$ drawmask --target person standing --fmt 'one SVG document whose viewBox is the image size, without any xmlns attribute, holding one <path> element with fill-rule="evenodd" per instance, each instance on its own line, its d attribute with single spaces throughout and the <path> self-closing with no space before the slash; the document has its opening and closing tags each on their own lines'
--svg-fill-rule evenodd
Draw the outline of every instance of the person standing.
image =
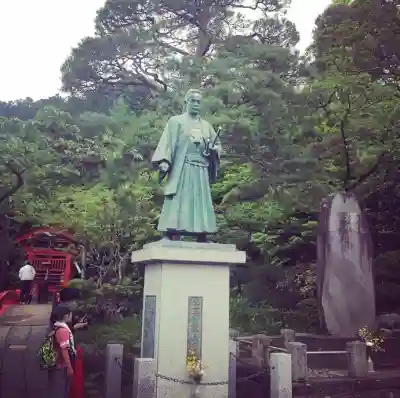
<svg viewBox="0 0 400 398">
<path fill-rule="evenodd" d="M 48 283 L 49 271 L 47 268 L 45 276 L 43 280 L 38 281 L 37 286 L 37 300 L 38 304 L 47 304 L 49 300 L 49 287 Z"/>
<path fill-rule="evenodd" d="M 74 375 L 70 381 L 69 392 L 69 398 L 84 398 L 84 383 L 83 360 L 83 349 L 76 343 L 75 349 L 76 353 L 74 361 Z M 59 292 L 59 305 L 63 305 L 67 304 L 70 309 L 74 301 L 80 298 L 81 292 L 79 289 L 66 287 Z M 72 318 L 68 324 L 74 338 L 75 340 L 75 332 L 78 330 L 86 329 L 88 326 L 87 316 L 80 311 L 73 311 Z"/>
<path fill-rule="evenodd" d="M 36 274 L 35 268 L 25 259 L 24 264 L 19 271 L 19 278 L 21 282 L 20 297 L 20 304 L 28 304 L 31 300 L 31 291 L 32 287 Z"/>
<path fill-rule="evenodd" d="M 76 355 L 75 341 L 70 326 L 69 326 L 72 320 L 72 311 L 68 306 L 61 304 L 54 308 L 50 318 L 52 325 L 52 332 L 54 339 L 57 355 L 57 360 L 56 369 L 50 372 L 49 377 L 49 386 L 50 392 L 49 397 L 60 398 L 68 398 L 70 389 L 74 374 L 74 367 Z"/>
</svg>

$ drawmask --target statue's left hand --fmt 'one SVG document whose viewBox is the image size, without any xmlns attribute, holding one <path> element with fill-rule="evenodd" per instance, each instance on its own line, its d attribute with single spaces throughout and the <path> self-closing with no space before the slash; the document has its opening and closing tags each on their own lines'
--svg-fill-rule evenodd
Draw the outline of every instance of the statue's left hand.
<svg viewBox="0 0 400 398">
<path fill-rule="evenodd" d="M 169 164 L 167 162 L 163 161 L 159 164 L 159 169 L 160 171 L 165 173 L 168 172 L 169 168 Z"/>
<path fill-rule="evenodd" d="M 207 157 L 211 156 L 211 152 L 213 151 L 217 151 L 217 146 L 212 144 L 209 144 L 209 146 L 203 153 L 204 156 Z"/>
</svg>

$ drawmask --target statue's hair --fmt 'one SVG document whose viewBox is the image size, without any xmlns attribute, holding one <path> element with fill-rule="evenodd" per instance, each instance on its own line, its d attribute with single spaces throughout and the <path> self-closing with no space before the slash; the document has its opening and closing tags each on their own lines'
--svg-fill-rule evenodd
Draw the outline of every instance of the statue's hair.
<svg viewBox="0 0 400 398">
<path fill-rule="evenodd" d="M 189 89 L 185 95 L 184 100 L 185 104 L 191 96 L 195 94 L 198 94 L 202 96 L 202 94 L 201 90 L 197 89 Z"/>
</svg>

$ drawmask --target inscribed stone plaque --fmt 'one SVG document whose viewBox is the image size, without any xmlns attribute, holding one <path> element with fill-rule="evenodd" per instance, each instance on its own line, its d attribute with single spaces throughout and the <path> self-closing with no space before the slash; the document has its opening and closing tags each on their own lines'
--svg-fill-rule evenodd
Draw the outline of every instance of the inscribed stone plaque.
<svg viewBox="0 0 400 398">
<path fill-rule="evenodd" d="M 142 349 L 141 358 L 154 358 L 155 344 L 155 333 L 156 311 L 156 295 L 146 295 L 144 299 L 144 307 L 143 328 L 142 345 Z"/>
<path fill-rule="evenodd" d="M 203 297 L 189 297 L 188 306 L 188 322 L 187 345 L 187 354 L 193 353 L 199 358 L 201 358 L 202 332 L 202 321 L 203 301 Z"/>
</svg>

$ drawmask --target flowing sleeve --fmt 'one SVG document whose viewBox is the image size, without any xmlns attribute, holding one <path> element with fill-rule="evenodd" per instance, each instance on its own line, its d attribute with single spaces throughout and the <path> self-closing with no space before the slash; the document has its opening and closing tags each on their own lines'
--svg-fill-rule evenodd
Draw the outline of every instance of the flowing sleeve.
<svg viewBox="0 0 400 398">
<path fill-rule="evenodd" d="M 156 149 L 154 153 L 151 161 L 153 165 L 157 167 L 160 163 L 164 161 L 168 163 L 171 167 L 173 163 L 174 155 L 174 128 L 176 131 L 174 119 L 172 118 L 168 120 Z"/>
</svg>

